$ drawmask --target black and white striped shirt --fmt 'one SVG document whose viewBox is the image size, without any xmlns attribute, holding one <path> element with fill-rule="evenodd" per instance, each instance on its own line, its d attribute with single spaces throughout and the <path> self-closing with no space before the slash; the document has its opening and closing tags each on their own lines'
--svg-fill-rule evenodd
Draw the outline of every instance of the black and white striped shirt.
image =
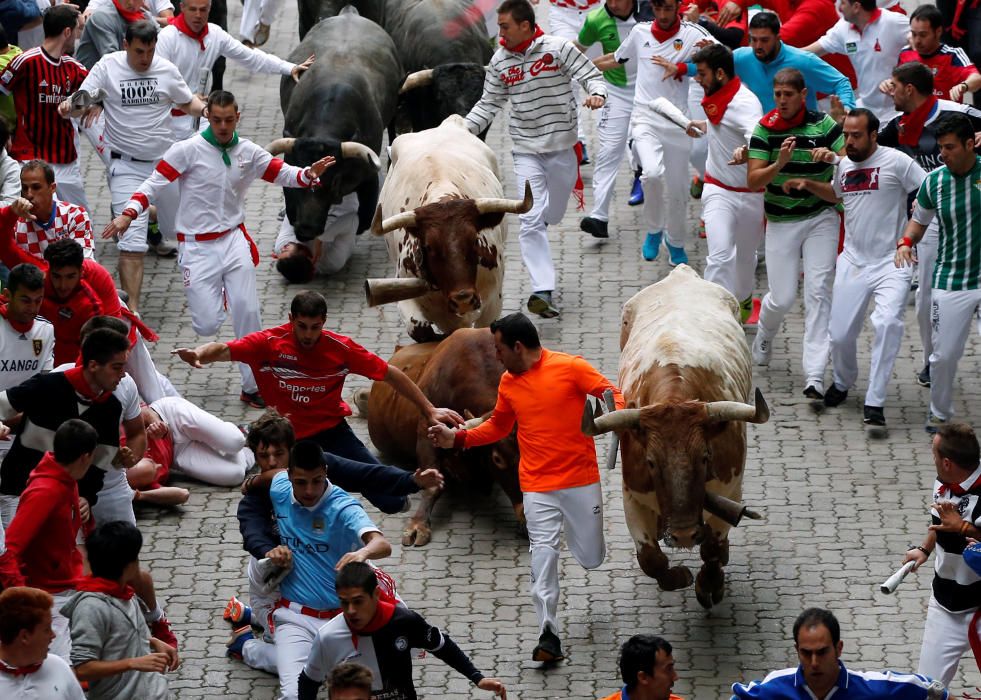
<svg viewBox="0 0 981 700">
<path fill-rule="evenodd" d="M 941 606 L 952 612 L 964 612 L 978 608 L 981 603 L 981 576 L 964 563 L 963 552 L 967 544 L 965 536 L 951 532 L 937 532 L 937 538 L 933 595 Z M 962 518 L 971 522 L 976 527 L 981 526 L 981 465 L 958 486 L 965 491 L 961 495 L 952 494 L 939 480 L 933 485 L 933 502 L 954 501 Z M 936 510 L 931 509 L 932 524 L 937 525 L 941 522 Z"/>
</svg>

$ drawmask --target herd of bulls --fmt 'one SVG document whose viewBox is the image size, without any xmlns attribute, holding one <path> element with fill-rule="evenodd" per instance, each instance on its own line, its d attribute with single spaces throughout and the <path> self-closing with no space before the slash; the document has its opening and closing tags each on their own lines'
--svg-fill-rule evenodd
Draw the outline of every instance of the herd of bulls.
<svg viewBox="0 0 981 700">
<path fill-rule="evenodd" d="M 281 91 L 285 136 L 270 145 L 294 165 L 308 165 L 327 153 L 339 159 L 317 191 L 287 190 L 287 214 L 300 240 L 311 240 L 323 231 L 329 207 L 354 191 L 359 197 L 359 230 L 385 237 L 395 277 L 365 282 L 368 305 L 397 302 L 406 332 L 417 343 L 399 348 L 390 361 L 416 382 L 434 405 L 449 407 L 477 422 L 494 408 L 502 368 L 488 326 L 501 313 L 508 214 L 530 210 L 531 190 L 520 200 L 504 199 L 496 155 L 481 139 L 469 133 L 462 118 L 479 98 L 490 45 L 483 20 L 461 23 L 470 2 L 456 0 L 299 0 L 301 43 L 289 57 L 298 62 L 315 53 L 317 61 L 296 85 L 284 78 Z M 598 416 L 587 402 L 581 429 L 592 436 L 615 430 L 621 437 L 624 510 L 641 569 L 667 591 L 695 585 L 697 600 L 707 608 L 723 600 L 729 529 L 747 512 L 739 503 L 746 452 L 746 422 L 765 423 L 770 413 L 759 391 L 751 400 L 751 361 L 735 297 L 681 265 L 664 279 L 634 295 L 623 307 L 619 384 L 629 404 L 625 410 Z M 513 504 L 520 529 L 523 517 L 517 473 L 519 454 L 514 433 L 497 444 L 463 454 L 433 448 L 416 408 L 381 382 L 357 399 L 374 445 L 386 456 L 440 467 L 451 481 L 465 482 L 483 493 L 496 480 Z M 403 544 L 421 546 L 431 541 L 430 514 L 438 494 L 428 493 L 403 532 Z M 699 547 L 703 565 L 696 577 L 683 565 L 670 566 L 658 542 L 674 547 Z M 380 148 L 387 129 L 391 145 L 384 185 L 379 191 Z"/>
</svg>

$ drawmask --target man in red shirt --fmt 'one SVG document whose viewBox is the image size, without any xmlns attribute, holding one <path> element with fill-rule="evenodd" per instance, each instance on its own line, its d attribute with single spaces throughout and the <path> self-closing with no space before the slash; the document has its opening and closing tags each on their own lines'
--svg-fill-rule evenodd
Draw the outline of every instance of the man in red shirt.
<svg viewBox="0 0 981 700">
<path fill-rule="evenodd" d="M 291 421 L 297 440 L 315 440 L 326 451 L 352 460 L 370 463 L 379 462 L 354 434 L 344 418 L 353 412 L 341 397 L 345 377 L 351 373 L 386 382 L 415 405 L 430 424 L 446 423 L 459 426 L 464 420 L 453 410 L 434 407 L 413 382 L 400 370 L 347 337 L 324 329 L 327 312 L 326 300 L 318 292 L 304 291 L 294 296 L 287 324 L 247 335 L 227 343 L 210 342 L 193 349 L 179 348 L 172 352 L 195 368 L 218 361 L 236 361 L 245 363 L 253 370 L 263 400 Z"/>
<path fill-rule="evenodd" d="M 81 511 L 77 483 L 86 473 L 91 465 L 98 442 L 98 432 L 88 423 L 79 419 L 70 419 L 62 424 L 54 435 L 53 452 L 47 452 L 31 473 L 6 537 L 6 550 L 0 557 L 0 582 L 4 587 L 29 586 L 44 590 L 53 596 L 52 620 L 55 637 L 50 651 L 69 662 L 71 643 L 67 619 L 58 611 L 74 591 L 77 579 L 83 575 L 82 557 L 76 545 L 78 534 L 89 518 L 88 510 Z"/>
</svg>

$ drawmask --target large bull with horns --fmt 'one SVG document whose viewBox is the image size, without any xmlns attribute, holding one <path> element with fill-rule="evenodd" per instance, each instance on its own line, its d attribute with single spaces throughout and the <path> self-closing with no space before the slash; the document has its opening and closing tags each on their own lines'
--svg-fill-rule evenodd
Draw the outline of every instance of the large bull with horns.
<svg viewBox="0 0 981 700">
<path fill-rule="evenodd" d="M 523 200 L 504 199 L 496 156 L 487 145 L 468 132 L 461 117 L 450 116 L 436 129 L 400 135 L 391 146 L 391 163 L 371 229 L 375 235 L 385 235 L 390 259 L 395 265 L 395 278 L 367 280 L 366 293 L 370 307 L 399 300 L 399 310 L 409 336 L 418 342 L 431 341 L 460 327 L 487 326 L 501 314 L 506 233 L 505 213 L 525 213 L 532 205 L 531 191 L 527 186 Z"/>
<path fill-rule="evenodd" d="M 746 451 L 746 423 L 765 423 L 770 412 L 758 389 L 753 403 L 747 403 L 751 394 L 751 363 L 736 299 L 721 286 L 702 280 L 692 268 L 682 264 L 663 280 L 637 293 L 625 304 L 622 316 L 619 384 L 627 401 L 627 408 L 597 418 L 588 404 L 582 421 L 585 434 L 595 435 L 615 430 L 621 434 L 624 510 L 641 569 L 665 590 L 683 589 L 693 582 L 692 572 L 683 565 L 670 566 L 658 540 L 672 547 L 689 548 L 699 544 L 703 564 L 695 580 L 696 598 L 707 609 L 724 598 L 724 567 L 728 562 L 728 531 L 744 515 L 760 517 L 740 505 Z"/>
<path fill-rule="evenodd" d="M 306 166 L 326 155 L 333 155 L 339 162 L 322 176 L 320 187 L 309 190 L 285 189 L 286 213 L 299 241 L 309 241 L 323 233 L 330 207 L 339 203 L 345 195 L 356 192 L 359 200 L 359 232 L 368 228 L 378 200 L 379 152 L 385 130 L 396 113 L 399 86 L 403 73 L 392 39 L 373 22 L 359 16 L 354 8 L 348 8 L 339 15 L 319 22 L 288 58 L 297 63 L 314 54 L 318 58 L 297 83 L 285 76 L 281 85 L 281 105 L 284 116 L 284 136 L 266 147 L 293 165 Z"/>
</svg>

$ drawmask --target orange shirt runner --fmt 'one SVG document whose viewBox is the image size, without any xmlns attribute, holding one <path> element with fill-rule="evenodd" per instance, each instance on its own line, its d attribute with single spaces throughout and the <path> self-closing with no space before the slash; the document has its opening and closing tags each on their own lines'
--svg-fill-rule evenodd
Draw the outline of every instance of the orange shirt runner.
<svg viewBox="0 0 981 700">
<path fill-rule="evenodd" d="M 525 372 L 517 375 L 507 372 L 501 377 L 496 405 L 490 418 L 475 429 L 457 432 L 456 446 L 468 448 L 493 443 L 508 435 L 517 421 L 520 454 L 519 471 L 520 485 L 523 492 L 547 492 L 583 486 L 597 482 L 599 475 L 593 438 L 585 435 L 580 430 L 581 417 L 587 394 L 601 399 L 606 388 L 612 390 L 617 410 L 625 406 L 621 391 L 581 357 L 542 348 L 542 357 Z"/>
</svg>

